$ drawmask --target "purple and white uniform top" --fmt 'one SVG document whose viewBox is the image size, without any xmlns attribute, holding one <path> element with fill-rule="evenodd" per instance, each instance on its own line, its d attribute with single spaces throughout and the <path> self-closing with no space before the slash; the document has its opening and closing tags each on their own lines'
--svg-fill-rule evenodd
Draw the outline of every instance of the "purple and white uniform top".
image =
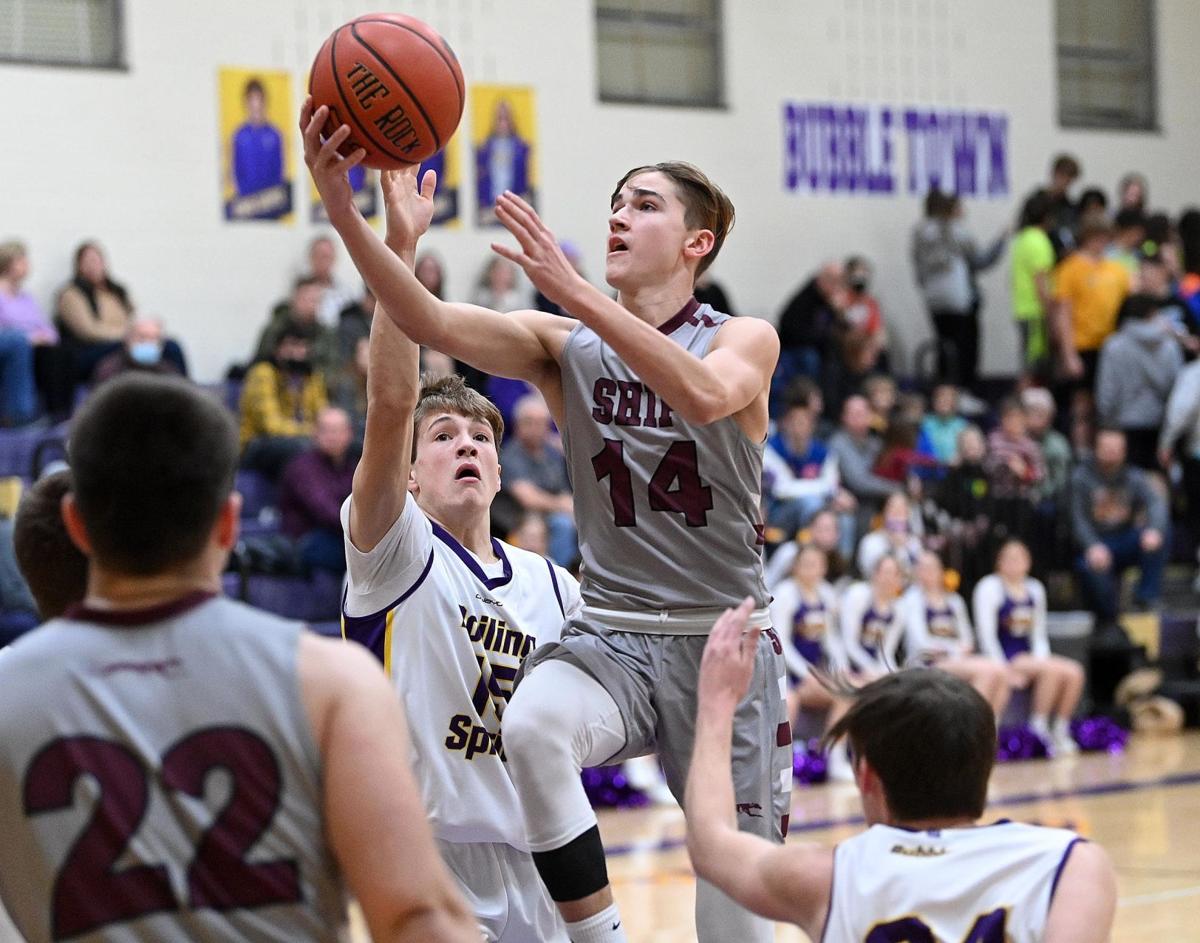
<svg viewBox="0 0 1200 943">
<path fill-rule="evenodd" d="M 687 422 L 646 385 L 595 332 L 579 323 L 567 339 L 561 360 L 564 420 L 561 431 L 573 489 L 582 560 L 581 587 L 586 615 L 607 628 L 663 634 L 706 634 L 718 612 L 750 595 L 762 610 L 754 621 L 765 626 L 768 594 L 763 577 L 760 496 L 764 442 L 750 442 L 732 416 L 703 426 Z M 692 300 L 658 330 L 689 352 L 703 359 L 728 316 Z"/>
<path fill-rule="evenodd" d="M 1046 599 L 1044 586 L 1037 579 L 1026 579 L 1018 591 L 1007 587 L 996 573 L 981 579 L 976 588 L 973 599 L 975 626 L 981 651 L 993 658 L 1006 661 L 1027 653 L 1039 658 L 1048 656 L 1050 652 L 1046 627 Z"/>
<path fill-rule="evenodd" d="M 837 596 L 831 585 L 823 581 L 817 586 L 815 594 L 806 594 L 795 580 L 788 578 L 776 587 L 769 611 L 772 624 L 784 630 L 784 654 L 788 669 L 794 680 L 806 676 L 809 666 L 843 671 L 847 666 L 839 635 L 837 620 Z"/>
<path fill-rule="evenodd" d="M 945 593 L 940 602 L 936 602 L 917 585 L 912 585 L 903 595 L 900 603 L 904 616 L 906 663 L 910 665 L 930 665 L 948 657 L 956 657 L 972 650 L 974 646 L 972 629 L 965 602 L 957 593 Z"/>
<path fill-rule="evenodd" d="M 841 600 L 840 613 L 842 640 L 849 662 L 858 670 L 876 673 L 884 672 L 894 665 L 897 648 L 904 628 L 901 607 L 898 600 L 890 605 L 883 605 L 876 601 L 870 583 L 858 581 L 847 588 Z"/>
</svg>

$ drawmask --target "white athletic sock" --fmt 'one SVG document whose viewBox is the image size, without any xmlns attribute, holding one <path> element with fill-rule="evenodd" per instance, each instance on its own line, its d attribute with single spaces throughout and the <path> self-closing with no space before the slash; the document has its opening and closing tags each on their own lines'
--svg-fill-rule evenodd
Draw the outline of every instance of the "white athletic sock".
<svg viewBox="0 0 1200 943">
<path fill-rule="evenodd" d="M 627 939 L 615 901 L 604 910 L 581 921 L 565 923 L 570 943 L 627 943 Z"/>
<path fill-rule="evenodd" d="M 1034 732 L 1043 737 L 1050 737 L 1050 729 L 1047 716 L 1043 714 L 1031 714 L 1029 722 L 1029 726 Z"/>
</svg>

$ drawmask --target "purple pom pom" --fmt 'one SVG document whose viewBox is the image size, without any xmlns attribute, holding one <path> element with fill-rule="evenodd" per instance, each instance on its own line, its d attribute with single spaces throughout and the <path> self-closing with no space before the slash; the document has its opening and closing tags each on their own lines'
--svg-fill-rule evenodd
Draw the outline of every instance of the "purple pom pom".
<svg viewBox="0 0 1200 943">
<path fill-rule="evenodd" d="M 629 784 L 620 765 L 583 769 L 582 779 L 586 794 L 593 808 L 638 808 L 649 804 L 649 799 Z"/>
<path fill-rule="evenodd" d="M 1004 762 L 1047 757 L 1050 753 L 1047 743 L 1026 725 L 1001 728 L 998 735 L 997 761 Z"/>
<path fill-rule="evenodd" d="M 804 742 L 793 743 L 793 769 L 794 779 L 804 784 L 817 784 L 825 782 L 827 778 L 827 757 L 820 749 L 820 742 L 817 738 Z"/>
<path fill-rule="evenodd" d="M 1129 737 L 1129 732 L 1107 717 L 1101 717 L 1074 719 L 1071 724 L 1071 733 L 1081 750 L 1114 753 L 1122 753 Z"/>
</svg>

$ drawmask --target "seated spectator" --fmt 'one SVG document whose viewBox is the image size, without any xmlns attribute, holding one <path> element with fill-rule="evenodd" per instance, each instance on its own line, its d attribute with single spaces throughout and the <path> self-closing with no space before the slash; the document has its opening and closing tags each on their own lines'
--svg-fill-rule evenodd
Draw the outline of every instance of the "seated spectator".
<svg viewBox="0 0 1200 943">
<path fill-rule="evenodd" d="M 1069 725 L 1082 693 L 1085 677 L 1082 667 L 1076 661 L 1051 654 L 1046 628 L 1046 593 L 1041 582 L 1029 576 L 1031 561 L 1028 549 L 1021 541 L 1011 540 L 1002 545 L 997 556 L 995 572 L 981 580 L 973 595 L 974 618 L 980 649 L 985 655 L 1008 667 L 1011 687 L 1022 689 L 1032 686 L 1033 703 L 1029 726 L 1060 755 L 1078 752 Z"/>
<path fill-rule="evenodd" d="M 16 329 L 4 328 L 0 330 L 0 427 L 15 427 L 29 424 L 37 418 L 38 407 L 34 371 L 33 349 L 24 333 Z"/>
<path fill-rule="evenodd" d="M 845 270 L 840 262 L 827 261 L 785 305 L 777 321 L 781 347 L 779 361 L 772 383 L 773 416 L 778 415 L 783 406 L 782 395 L 797 376 L 806 376 L 818 382 L 823 380 L 822 363 L 828 355 L 835 328 L 846 303 Z"/>
<path fill-rule="evenodd" d="M 73 281 L 59 292 L 56 310 L 56 321 L 60 330 L 62 342 L 73 353 L 78 379 L 89 382 L 97 364 L 106 356 L 122 346 L 134 317 L 134 305 L 125 287 L 109 277 L 104 257 L 96 243 L 84 242 L 76 251 Z M 163 349 L 163 356 L 174 363 L 180 375 L 188 376 L 187 367 L 182 350 L 174 340 L 166 340 Z"/>
<path fill-rule="evenodd" d="M 997 719 L 1002 716 L 1010 698 L 1009 676 L 1003 665 L 993 659 L 975 653 L 975 643 L 966 603 L 959 594 L 948 589 L 945 570 L 940 557 L 932 551 L 922 551 L 914 571 L 914 581 L 902 597 L 900 602 L 904 613 L 906 664 L 911 665 L 936 667 L 968 682 L 989 702 Z"/>
<path fill-rule="evenodd" d="M 791 571 L 800 547 L 811 543 L 826 556 L 826 580 L 837 586 L 849 580 L 854 547 L 852 537 L 848 540 L 843 539 L 843 531 L 840 525 L 840 516 L 831 509 L 825 509 L 818 512 L 804 529 L 797 533 L 795 539 L 781 545 L 769 559 L 765 568 L 764 576 L 768 589 L 773 590 Z"/>
<path fill-rule="evenodd" d="M 873 470 L 880 477 L 901 484 L 915 494 L 919 492 L 922 479 L 933 476 L 938 466 L 936 460 L 918 450 L 919 428 L 917 421 L 896 414 L 891 420 L 882 440 L 881 452 Z"/>
<path fill-rule="evenodd" d="M 763 459 L 764 489 L 767 500 L 767 524 L 780 532 L 775 542 L 790 539 L 819 510 L 838 498 L 841 511 L 853 510 L 854 498 L 838 486 L 837 464 L 823 443 L 814 438 L 814 417 L 806 402 L 802 400 L 791 403 L 777 423 L 776 430 L 766 443 Z"/>
<path fill-rule="evenodd" d="M 1055 343 L 1059 375 L 1064 378 L 1060 391 L 1060 404 L 1069 403 L 1072 442 L 1078 449 L 1086 443 L 1094 406 L 1093 393 L 1100 348 L 1115 328 L 1118 312 L 1131 289 L 1132 281 L 1125 267 L 1105 257 L 1112 235 L 1111 225 L 1105 219 L 1092 216 L 1083 221 L 1079 234 L 1079 248 L 1059 265 L 1054 274 L 1056 306 L 1052 333 Z"/>
<path fill-rule="evenodd" d="M 514 434 L 501 450 L 501 466 L 503 470 L 503 490 L 509 493 L 526 512 L 540 513 L 545 516 L 548 529 L 551 558 L 564 567 L 572 567 L 578 552 L 573 501 L 565 459 L 553 431 L 550 413 L 541 395 L 529 395 L 518 401 L 514 410 L 515 422 Z"/>
<path fill-rule="evenodd" d="M 1058 502 L 1063 496 L 1071 474 L 1072 455 L 1070 446 L 1066 438 L 1054 428 L 1055 406 L 1053 397 L 1048 390 L 1040 387 L 1028 387 L 1021 394 L 1021 403 L 1025 411 L 1026 429 L 1030 437 L 1040 448 L 1044 469 L 1044 476 L 1036 493 L 1036 500 Z"/>
<path fill-rule="evenodd" d="M 1141 574 L 1134 591 L 1134 607 L 1151 608 L 1159 601 L 1162 575 L 1166 560 L 1167 507 L 1164 499 L 1142 471 L 1127 464 L 1125 435 L 1119 430 L 1104 429 L 1097 433 L 1093 458 L 1081 463 L 1073 473 L 1071 489 L 1073 529 L 1080 554 L 1076 565 L 1082 579 L 1085 597 L 1101 625 L 1117 621 L 1121 576 L 1128 567 L 1138 566 Z"/>
<path fill-rule="evenodd" d="M 879 302 L 870 292 L 873 270 L 869 261 L 862 256 L 852 256 L 845 262 L 845 276 L 847 288 L 846 303 L 841 322 L 843 327 L 842 352 L 844 362 L 851 376 L 861 377 L 877 369 L 886 372 L 887 334 Z"/>
<path fill-rule="evenodd" d="M 258 471 L 275 482 L 289 461 L 309 447 L 317 415 L 327 404 L 326 384 L 322 372 L 314 369 L 310 355 L 309 332 L 287 326 L 278 337 L 271 359 L 261 361 L 252 366 L 245 376 L 240 405 L 240 438 L 243 468 Z"/>
<path fill-rule="evenodd" d="M 871 429 L 881 436 L 886 433 L 890 421 L 896 408 L 898 397 L 898 388 L 894 378 L 884 374 L 873 374 L 864 380 L 862 387 L 871 411 Z"/>
<path fill-rule="evenodd" d="M 23 286 L 30 269 L 26 247 L 20 242 L 12 241 L 0 244 L 0 347 L 17 348 L 21 346 L 6 338 L 6 332 L 15 331 L 23 334 L 32 350 L 33 375 L 37 388 L 41 392 L 47 412 L 56 420 L 67 417 L 73 405 L 75 381 L 75 367 L 72 353 L 60 344 L 58 332 L 50 323 L 41 305 Z M 1 371 L 7 376 L 12 368 L 5 366 Z M 19 372 L 25 368 L 19 363 L 15 369 Z"/>
<path fill-rule="evenodd" d="M 580 276 L 586 278 L 583 265 L 583 257 L 578 247 L 570 241 L 564 240 L 559 242 L 559 246 L 568 262 Z M 559 304 L 551 300 L 535 288 L 534 294 L 533 307 L 537 310 L 561 316 L 571 316 L 564 311 Z M 718 307 L 718 311 L 724 310 Z"/>
<path fill-rule="evenodd" d="M 527 513 L 522 516 L 513 530 L 505 536 L 506 541 L 514 546 L 530 551 L 544 557 L 549 555 L 549 532 L 544 518 L 541 514 L 533 513 Z"/>
<path fill-rule="evenodd" d="M 351 422 L 353 442 L 360 447 L 364 439 L 367 404 L 367 376 L 369 360 L 369 338 L 359 338 L 352 357 L 328 383 L 330 403 L 346 412 Z"/>
<path fill-rule="evenodd" d="M 260 334 L 254 357 L 255 361 L 270 360 L 274 354 L 281 336 L 288 331 L 307 341 L 308 357 L 315 368 L 329 375 L 336 371 L 338 364 L 338 344 L 334 331 L 320 322 L 317 318 L 324 289 L 319 281 L 310 277 L 298 279 L 289 300 L 276 305 L 269 321 Z"/>
<path fill-rule="evenodd" d="M 440 300 L 446 300 L 445 273 L 443 263 L 437 255 L 426 251 L 417 258 L 414 268 L 414 275 L 428 291 Z M 462 361 L 452 361 L 452 372 L 461 375 L 469 388 L 486 395 L 488 391 L 488 374 Z"/>
<path fill-rule="evenodd" d="M 1101 426 L 1121 429 L 1126 435 L 1128 459 L 1134 465 L 1149 470 L 1157 468 L 1157 446 L 1169 396 L 1176 377 L 1183 365 L 1183 355 L 1169 322 L 1161 315 L 1159 301 L 1149 296 L 1140 294 L 1129 297 L 1123 305 L 1124 318 L 1120 330 L 1106 340 L 1101 350 L 1097 373 L 1095 394 L 1097 419 Z"/>
<path fill-rule="evenodd" d="M 1038 444 L 1027 434 L 1025 410 L 1017 397 L 1008 397 L 1001 403 L 999 411 L 999 424 L 988 436 L 988 452 L 985 463 L 993 495 L 998 499 L 1018 499 L 1029 501 L 1035 497 L 1045 476 L 1044 462 Z"/>
<path fill-rule="evenodd" d="M 447 355 L 428 347 L 422 347 L 420 351 L 420 368 L 423 377 L 427 377 L 429 382 L 451 376 L 456 374 L 455 361 Z"/>
<path fill-rule="evenodd" d="M 356 355 L 356 350 L 360 341 L 369 339 L 372 321 L 376 307 L 376 300 L 369 286 L 364 283 L 361 297 L 352 301 L 340 310 L 336 329 L 339 364 L 344 367 L 352 363 Z"/>
<path fill-rule="evenodd" d="M 885 555 L 891 556 L 899 565 L 906 584 L 922 551 L 922 544 L 914 526 L 912 505 L 903 493 L 891 494 L 884 505 L 879 526 L 864 536 L 859 543 L 856 559 L 858 571 L 864 576 L 874 571 L 876 562 Z"/>
<path fill-rule="evenodd" d="M 942 545 L 944 558 L 961 574 L 963 592 L 967 593 L 989 569 L 987 563 L 993 558 L 1001 536 L 994 533 L 993 522 L 996 512 L 996 501 L 991 491 L 991 483 L 985 467 L 986 445 L 982 432 L 975 425 L 968 425 L 959 435 L 957 460 L 933 491 L 935 506 L 939 509 L 937 542 Z"/>
<path fill-rule="evenodd" d="M 953 383 L 939 383 L 934 388 L 931 399 L 932 412 L 928 413 L 921 422 L 919 444 L 920 449 L 943 465 L 951 465 L 957 457 L 957 444 L 960 433 L 967 425 L 967 421 L 958 414 L 959 402 L 959 390 Z"/>
<path fill-rule="evenodd" d="M 849 670 L 849 664 L 842 650 L 835 589 L 826 581 L 826 560 L 823 552 L 813 544 L 800 545 L 791 574 L 775 588 L 769 609 L 771 622 L 783 640 L 783 652 L 790 682 L 787 700 L 789 720 L 794 728 L 802 710 L 825 712 L 825 729 L 832 727 L 850 705 L 848 700 L 834 695 L 814 674 L 813 670 L 841 673 Z M 836 750 L 830 754 L 831 765 L 845 757 L 844 751 Z"/>
<path fill-rule="evenodd" d="M 707 269 L 696 278 L 693 294 L 698 302 L 710 305 L 714 310 L 733 316 L 737 315 L 731 300 L 721 284 L 712 277 L 711 271 Z"/>
<path fill-rule="evenodd" d="M 62 616 L 67 609 L 83 600 L 87 592 L 88 560 L 69 537 L 62 516 L 62 499 L 71 489 L 71 476 L 69 470 L 59 470 L 38 480 L 23 495 L 14 520 L 13 545 L 17 562 L 37 605 L 38 613 L 44 621 Z"/>
<path fill-rule="evenodd" d="M 829 440 L 829 451 L 837 461 L 842 486 L 854 497 L 860 509 L 860 518 L 872 515 L 887 497 L 902 488 L 894 482 L 880 477 L 872 472 L 881 449 L 881 442 L 871 431 L 872 414 L 866 398 L 856 395 L 848 398 L 843 406 L 841 426 Z"/>
<path fill-rule="evenodd" d="M 178 365 L 164 357 L 164 334 L 161 319 L 137 317 L 130 326 L 123 344 L 119 349 L 109 354 L 98 363 L 94 372 L 94 381 L 98 384 L 105 382 L 115 376 L 130 370 L 179 375 Z"/>
<path fill-rule="evenodd" d="M 806 408 L 814 419 L 814 436 L 821 441 L 827 441 L 836 428 L 835 424 L 826 417 L 827 404 L 820 386 L 809 377 L 801 376 L 794 379 L 785 392 L 782 402 L 783 408 L 793 404 Z"/>
<path fill-rule="evenodd" d="M 893 556 L 885 554 L 877 558 L 865 581 L 855 582 L 845 590 L 839 604 L 842 644 L 852 670 L 861 680 L 870 680 L 895 668 L 897 651 L 904 629 L 899 601 L 904 581 L 900 564 Z"/>
<path fill-rule="evenodd" d="M 493 255 L 485 265 L 481 272 L 472 297 L 472 303 L 496 311 L 504 313 L 518 310 L 528 307 L 529 302 L 525 292 L 519 286 L 516 266 L 505 259 Z"/>
<path fill-rule="evenodd" d="M 337 280 L 335 273 L 337 258 L 337 247 L 335 241 L 327 235 L 318 235 L 310 241 L 308 255 L 308 268 L 303 277 L 312 279 L 322 287 L 322 293 L 318 313 L 320 323 L 335 330 L 338 326 L 341 312 L 356 301 L 352 290 Z"/>
<path fill-rule="evenodd" d="M 312 447 L 292 459 L 287 465 L 280 480 L 278 500 L 282 533 L 295 543 L 301 562 L 309 569 L 324 569 L 340 574 L 346 571 L 344 540 L 341 522 L 341 507 L 351 493 L 357 458 L 351 449 L 352 431 L 350 419 L 345 410 L 327 406 L 318 413 L 312 439 Z"/>
</svg>

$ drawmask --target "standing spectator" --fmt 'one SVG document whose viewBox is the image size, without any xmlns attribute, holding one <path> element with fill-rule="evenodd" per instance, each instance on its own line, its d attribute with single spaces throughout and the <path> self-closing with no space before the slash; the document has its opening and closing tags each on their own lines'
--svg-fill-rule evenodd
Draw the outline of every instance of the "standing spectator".
<svg viewBox="0 0 1200 943">
<path fill-rule="evenodd" d="M 1027 547 L 1019 540 L 1010 540 L 1003 545 L 997 555 L 995 572 L 981 580 L 973 594 L 974 617 L 980 650 L 997 662 L 1008 666 L 1013 687 L 1032 688 L 1033 700 L 1029 726 L 1060 755 L 1078 752 L 1069 725 L 1081 695 L 1085 678 L 1083 669 L 1076 661 L 1051 654 L 1046 627 L 1046 596 L 1043 584 L 1029 576 L 1031 560 Z"/>
<path fill-rule="evenodd" d="M 308 345 L 308 356 L 316 368 L 328 373 L 335 370 L 338 364 L 338 347 L 337 338 L 333 330 L 320 322 L 318 315 L 325 289 L 320 281 L 311 276 L 298 279 L 288 300 L 276 306 L 267 325 L 260 334 L 254 357 L 255 361 L 271 359 L 284 332 L 290 332 L 305 339 Z"/>
<path fill-rule="evenodd" d="M 1045 471 L 1037 496 L 1040 500 L 1058 502 L 1062 497 L 1069 482 L 1072 458 L 1070 446 L 1066 438 L 1053 427 L 1055 412 L 1054 399 L 1047 389 L 1039 387 L 1030 387 L 1021 392 L 1021 402 L 1025 412 L 1027 432 L 1040 449 Z"/>
<path fill-rule="evenodd" d="M 1132 209 L 1121 209 L 1114 218 L 1114 234 L 1113 241 L 1107 252 L 1107 256 L 1123 265 L 1129 273 L 1131 280 L 1137 280 L 1140 265 L 1141 251 L 1146 238 L 1145 218 L 1140 211 Z"/>
<path fill-rule="evenodd" d="M 866 398 L 856 395 L 848 398 L 843 406 L 841 426 L 829 441 L 829 451 L 837 461 L 842 486 L 850 493 L 867 516 L 877 510 L 886 498 L 901 489 L 895 482 L 880 477 L 872 472 L 881 450 L 881 442 L 871 431 L 872 414 Z"/>
<path fill-rule="evenodd" d="M 1085 442 L 1093 408 L 1093 390 L 1101 345 L 1114 330 L 1119 309 L 1131 290 L 1131 279 L 1126 269 L 1105 256 L 1112 234 L 1110 223 L 1093 215 L 1082 222 L 1079 235 L 1079 249 L 1059 265 L 1055 273 L 1056 323 L 1053 332 L 1061 375 L 1067 379 L 1060 393 L 1069 405 L 1073 441 L 1078 448 Z"/>
<path fill-rule="evenodd" d="M 564 240 L 559 242 L 559 246 L 567 260 L 578 274 L 586 278 L 583 266 L 583 255 L 574 243 Z M 533 307 L 541 311 L 562 316 L 572 316 L 563 310 L 561 306 L 547 297 L 539 290 L 535 289 Z M 725 309 L 715 308 L 720 312 Z"/>
<path fill-rule="evenodd" d="M 353 356 L 328 383 L 330 403 L 346 412 L 350 418 L 353 442 L 360 447 L 364 439 L 367 403 L 367 375 L 369 359 L 369 337 L 358 340 Z"/>
<path fill-rule="evenodd" d="M 987 249 L 980 250 L 962 222 L 963 208 L 960 198 L 933 189 L 925 199 L 925 218 L 913 230 L 911 250 L 915 273 L 939 343 L 938 367 L 940 376 L 954 379 L 957 384 L 973 392 L 977 386 L 979 353 L 979 312 L 982 300 L 975 279 L 976 273 L 994 265 L 1002 254 L 1008 233 L 1003 231 Z"/>
<path fill-rule="evenodd" d="M 1054 217 L 1052 200 L 1045 191 L 1038 191 L 1027 200 L 1022 210 L 1018 231 L 1012 247 L 1012 299 L 1015 319 L 1020 337 L 1021 372 L 1027 377 L 1047 379 L 1050 350 L 1047 323 L 1053 300 L 1051 273 L 1056 261 L 1055 250 L 1049 235 Z"/>
<path fill-rule="evenodd" d="M 1137 172 L 1130 172 L 1123 176 L 1119 182 L 1117 190 L 1119 206 L 1121 210 L 1132 210 L 1142 214 L 1146 212 L 1148 201 L 1148 182 L 1143 175 Z"/>
<path fill-rule="evenodd" d="M 822 381 L 822 365 L 828 353 L 834 330 L 847 300 L 844 267 L 838 261 L 827 261 L 784 306 L 778 321 L 781 351 L 778 365 L 772 383 L 773 415 L 777 415 L 783 405 L 783 396 L 792 381 L 799 376 L 805 376 L 818 382 Z"/>
<path fill-rule="evenodd" d="M 246 373 L 240 401 L 240 441 L 242 452 L 242 467 L 259 472 L 276 481 L 287 463 L 309 446 L 317 415 L 327 404 L 326 384 L 322 372 L 313 369 L 308 333 L 289 325 L 279 337 L 271 359 L 258 362 Z"/>
<path fill-rule="evenodd" d="M 1096 406 L 1098 422 L 1102 426 L 1120 429 L 1125 433 L 1129 462 L 1150 471 L 1156 468 L 1160 432 L 1173 384 L 1183 364 L 1183 356 L 1171 325 L 1161 313 L 1158 300 L 1146 295 L 1133 295 L 1123 304 L 1123 326 L 1105 342 L 1100 354 L 1096 387 Z"/>
<path fill-rule="evenodd" d="M 1184 272 L 1180 280 L 1179 289 L 1180 298 L 1187 305 L 1189 326 L 1194 333 L 1200 323 L 1200 209 L 1192 207 L 1182 213 L 1178 226 L 1183 258 Z"/>
<path fill-rule="evenodd" d="M 779 540 L 789 540 L 819 510 L 839 496 L 844 510 L 853 509 L 853 497 L 838 487 L 837 463 L 829 453 L 825 444 L 814 437 L 815 418 L 804 401 L 791 402 L 777 424 L 775 433 L 769 437 L 764 450 L 763 469 L 767 502 L 767 524 L 781 532 Z"/>
<path fill-rule="evenodd" d="M 1091 187 L 1082 191 L 1077 204 L 1074 208 L 1074 215 L 1076 219 L 1081 219 L 1096 213 L 1103 215 L 1108 215 L 1109 200 L 1103 189 Z"/>
<path fill-rule="evenodd" d="M 562 566 L 569 567 L 573 565 L 578 552 L 573 500 L 565 459 L 553 433 L 550 413 L 541 395 L 531 394 L 519 400 L 514 409 L 515 426 L 513 435 L 501 451 L 504 487 L 525 511 L 544 514 L 549 532 L 550 556 Z"/>
<path fill-rule="evenodd" d="M 132 323 L 121 347 L 108 355 L 98 363 L 94 372 L 94 379 L 97 384 L 103 383 L 117 375 L 132 370 L 178 375 L 180 370 L 175 363 L 164 357 L 165 344 L 163 326 L 161 319 L 138 317 Z"/>
<path fill-rule="evenodd" d="M 953 383 L 942 382 L 935 386 L 931 398 L 932 412 L 925 416 L 920 427 L 920 443 L 924 452 L 943 465 L 951 465 L 957 457 L 958 437 L 968 422 L 959 415 L 959 391 Z"/>
<path fill-rule="evenodd" d="M 845 269 L 847 292 L 843 318 L 842 356 L 851 375 L 861 376 L 878 369 L 886 373 L 887 334 L 879 301 L 870 291 L 873 272 L 870 262 L 862 256 L 852 256 L 846 260 Z"/>
<path fill-rule="evenodd" d="M 898 388 L 894 378 L 884 374 L 873 374 L 865 379 L 862 385 L 863 394 L 866 398 L 871 411 L 871 429 L 879 435 L 885 434 L 897 405 L 898 395 Z"/>
<path fill-rule="evenodd" d="M 356 300 L 351 289 L 337 280 L 335 273 L 337 258 L 337 251 L 335 241 L 327 235 L 318 235 L 310 241 L 308 253 L 308 270 L 303 277 L 310 278 L 322 287 L 322 292 L 318 312 L 318 318 L 321 323 L 329 328 L 336 329 L 339 324 L 339 316 L 343 309 Z"/>
<path fill-rule="evenodd" d="M 346 569 L 344 542 L 340 516 L 341 506 L 350 495 L 357 461 L 351 451 L 352 429 L 350 419 L 344 410 L 334 407 L 325 407 L 317 414 L 311 448 L 299 454 L 288 463 L 280 480 L 279 505 L 282 532 L 294 542 L 301 560 L 310 569 L 319 568 L 342 574 Z"/>
<path fill-rule="evenodd" d="M 1134 606 L 1151 609 L 1159 600 L 1162 574 L 1166 559 L 1167 508 L 1165 501 L 1141 470 L 1127 465 L 1125 434 L 1118 430 L 1101 430 L 1096 436 L 1094 458 L 1078 465 L 1072 479 L 1072 523 L 1080 555 L 1076 564 L 1089 605 L 1101 624 L 1114 623 L 1117 617 L 1121 576 L 1131 566 L 1139 566 L 1140 577 L 1134 591 Z"/>
<path fill-rule="evenodd" d="M 42 307 L 28 291 L 23 290 L 23 285 L 29 274 L 28 254 L 25 245 L 16 241 L 0 243 L 0 347 L 12 352 L 22 346 L 8 337 L 7 332 L 16 331 L 24 336 L 32 350 L 34 381 L 43 398 L 47 412 L 55 419 L 66 418 L 74 404 L 75 368 L 71 352 L 59 344 L 59 333 L 50 323 Z M 7 367 L 1 371 L 7 380 L 12 367 Z M 14 384 L 24 384 L 26 380 L 14 378 Z M 23 368 L 19 363 L 15 371 L 18 377 Z"/>
<path fill-rule="evenodd" d="M 1072 202 L 1069 191 L 1081 174 L 1082 169 L 1077 159 L 1071 155 L 1063 153 L 1055 157 L 1051 167 L 1051 177 L 1046 192 L 1051 200 L 1053 216 L 1053 224 L 1049 234 L 1058 260 L 1064 259 L 1075 246 L 1075 228 L 1080 215 L 1078 209 Z"/>
</svg>

